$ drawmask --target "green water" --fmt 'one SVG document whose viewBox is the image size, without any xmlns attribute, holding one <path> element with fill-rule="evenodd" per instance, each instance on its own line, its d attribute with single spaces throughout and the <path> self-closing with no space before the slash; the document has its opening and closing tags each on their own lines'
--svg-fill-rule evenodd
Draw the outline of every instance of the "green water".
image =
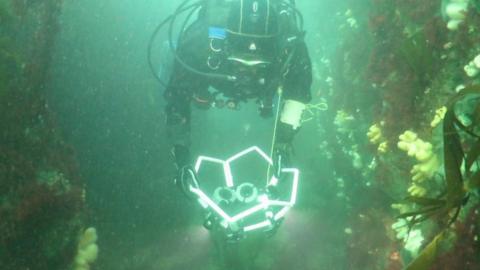
<svg viewBox="0 0 480 270">
<path fill-rule="evenodd" d="M 176 172 L 166 132 L 163 91 L 149 69 L 147 58 L 148 43 L 154 30 L 182 1 L 85 0 L 81 1 L 1 1 L 0 13 L 0 84 L 1 118 L 0 175 L 0 269 L 15 270 L 71 269 L 84 270 L 70 265 L 77 252 L 78 235 L 87 227 L 95 227 L 98 233 L 99 254 L 91 269 L 112 270 L 392 270 L 404 269 L 438 233 L 444 225 L 441 220 L 430 220 L 415 227 L 410 239 L 395 236 L 401 231 L 392 228 L 400 212 L 390 206 L 409 196 L 408 189 L 412 184 L 411 168 L 419 162 L 397 147 L 398 137 L 407 130 L 414 130 L 421 139 L 431 144 L 439 163 L 428 180 L 419 184 L 430 198 L 439 196 L 445 188 L 442 129 L 429 126 L 436 110 L 447 104 L 459 85 L 478 85 L 480 76 L 467 76 L 463 68 L 479 54 L 480 18 L 478 1 L 472 1 L 466 18 L 457 31 L 447 30 L 446 7 L 450 1 L 342 0 L 297 0 L 297 6 L 305 18 L 305 39 L 313 66 L 312 102 L 301 129 L 295 138 L 292 166 L 300 170 L 297 202 L 272 237 L 256 233 L 238 243 L 229 244 L 203 227 L 204 217 L 199 203 L 186 198 L 173 181 Z M 236 110 L 212 108 L 206 111 L 194 108 L 192 112 L 192 152 L 194 156 L 205 155 L 224 160 L 251 146 L 258 146 L 266 152 L 270 151 L 275 119 L 258 117 L 258 105 L 252 102 Z M 478 236 L 480 229 L 478 194 L 470 190 L 470 198 L 458 221 L 451 229 L 453 235 L 431 269 L 479 269 L 480 247 Z M 46 28 L 53 38 L 47 59 L 38 68 L 27 59 L 44 59 L 35 50 L 49 36 L 35 30 L 42 27 L 41 20 L 59 28 Z M 155 67 L 165 65 L 160 56 L 168 33 L 163 29 L 152 47 Z M 377 150 L 379 143 L 370 143 L 367 133 L 375 123 L 382 127 L 382 141 L 388 146 L 385 152 Z M 241 170 L 255 175 L 254 168 L 265 174 L 258 160 L 249 160 Z M 58 3 L 60 10 L 49 18 L 41 8 L 49 3 Z M 478 118 L 478 111 L 466 113 L 466 118 Z M 461 139 L 467 149 L 474 148 L 470 140 Z M 78 188 L 82 197 L 69 197 Z"/>
<path fill-rule="evenodd" d="M 196 205 L 186 200 L 172 183 L 172 166 L 164 131 L 163 101 L 161 93 L 146 64 L 146 44 L 156 24 L 174 8 L 176 4 L 163 4 L 157 1 L 146 1 L 139 3 L 132 1 L 84 1 L 80 3 L 65 3 L 62 16 L 63 30 L 57 45 L 54 68 L 54 91 L 52 98 L 62 115 L 60 119 L 77 149 L 84 176 L 88 184 L 88 203 L 95 213 L 94 218 L 100 239 L 99 269 L 218 269 L 221 259 L 206 231 L 201 226 L 202 218 Z M 327 111 L 306 125 L 296 139 L 296 153 L 295 162 L 302 170 L 298 204 L 275 237 L 265 240 L 254 256 L 241 255 L 244 265 L 253 265 L 244 261 L 254 260 L 255 269 L 345 269 L 349 267 L 346 260 L 348 235 L 344 231 L 348 226 L 348 197 L 337 195 L 333 162 L 312 151 L 323 140 L 316 132 L 329 117 Z M 260 145 L 267 152 L 270 146 L 272 121 L 258 118 L 255 105 L 250 105 L 239 111 L 215 110 L 194 113 L 192 132 L 194 152 L 224 158 L 252 145 Z M 339 41 L 337 12 L 343 12 L 348 4 L 334 1 L 298 3 L 305 16 L 308 42 L 314 62 L 332 56 Z M 322 70 L 327 68 L 317 64 L 316 76 L 323 79 Z M 312 90 L 318 89 L 320 82 Z"/>
</svg>

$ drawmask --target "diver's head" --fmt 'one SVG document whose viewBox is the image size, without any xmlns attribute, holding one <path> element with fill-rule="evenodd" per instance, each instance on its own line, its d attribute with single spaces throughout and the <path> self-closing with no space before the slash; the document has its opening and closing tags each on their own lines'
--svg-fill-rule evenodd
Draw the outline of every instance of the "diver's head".
<svg viewBox="0 0 480 270">
<path fill-rule="evenodd" d="M 291 38 L 290 32 L 291 19 L 296 17 L 290 15 L 295 13 L 293 7 L 284 0 L 209 0 L 203 10 L 209 26 L 209 34 L 211 51 L 207 63 L 210 69 L 217 71 L 221 67 L 228 72 L 232 72 L 238 84 L 252 85 L 244 80 L 238 82 L 241 77 L 250 78 L 255 81 L 259 81 L 260 85 L 268 79 L 266 74 L 275 72 L 279 63 L 285 58 L 284 51 L 287 38 Z M 254 78 L 260 76 L 260 79 Z"/>
<path fill-rule="evenodd" d="M 271 4 L 269 0 L 238 0 L 233 2 L 229 14 L 226 30 L 228 33 L 229 60 L 236 61 L 249 67 L 268 64 L 272 62 L 275 52 L 275 40 L 278 34 L 278 25 L 276 19 L 274 8 Z"/>
<path fill-rule="evenodd" d="M 277 52 L 277 45 L 278 31 L 275 7 L 270 0 L 235 0 L 230 2 L 229 9 L 227 13 L 227 17 L 223 26 L 226 32 L 225 49 L 225 58 L 228 72 L 233 72 L 237 80 L 237 87 L 250 89 L 258 87 L 264 86 L 267 80 L 267 74 L 273 65 Z"/>
<path fill-rule="evenodd" d="M 270 0 L 235 0 L 237 1 L 232 1 L 230 11 L 228 15 L 228 21 L 227 30 L 231 33 L 242 35 L 260 37 L 266 37 L 275 35 L 278 31 L 275 8 L 272 4 Z"/>
</svg>

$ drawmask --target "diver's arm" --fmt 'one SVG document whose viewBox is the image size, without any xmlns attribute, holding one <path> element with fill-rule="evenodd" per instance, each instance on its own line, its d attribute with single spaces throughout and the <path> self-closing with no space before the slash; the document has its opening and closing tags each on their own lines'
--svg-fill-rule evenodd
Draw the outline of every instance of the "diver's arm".
<svg viewBox="0 0 480 270">
<path fill-rule="evenodd" d="M 191 196 L 190 188 L 196 181 L 196 174 L 193 168 L 193 161 L 190 152 L 191 136 L 190 138 L 191 116 L 191 102 L 194 92 L 201 91 L 199 88 L 208 88 L 207 81 L 191 73 L 177 64 L 171 77 L 165 92 L 164 96 L 167 102 L 166 111 L 166 125 L 168 138 L 172 147 L 172 152 L 177 170 L 177 174 L 174 179 L 175 183 L 187 197 Z"/>
<path fill-rule="evenodd" d="M 301 117 L 307 103 L 311 102 L 312 68 L 308 50 L 304 42 L 299 42 L 294 54 L 287 73 L 283 82 L 283 94 L 284 102 L 279 121 L 279 129 L 276 142 L 290 144 L 301 125 Z"/>
<path fill-rule="evenodd" d="M 283 85 L 283 95 L 284 99 L 283 106 L 277 125 L 277 131 L 275 139 L 273 158 L 276 177 L 281 177 L 281 169 L 290 165 L 289 157 L 292 151 L 292 142 L 301 125 L 301 120 L 302 114 L 306 107 L 306 105 L 311 99 L 310 89 L 312 81 L 312 74 L 311 63 L 305 43 L 299 42 L 294 53 L 288 72 L 284 78 Z"/>
<path fill-rule="evenodd" d="M 180 168 L 191 164 L 191 159 L 189 149 L 191 142 L 190 133 L 191 111 L 191 103 L 194 93 L 208 89 L 208 81 L 204 77 L 194 74 L 190 71 L 178 61 L 175 61 L 172 74 L 170 77 L 164 96 L 167 102 L 166 113 L 167 136 L 173 149 L 176 165 Z M 200 67 L 204 65 L 203 60 L 205 57 L 202 50 L 200 49 L 205 42 L 202 38 L 204 31 L 201 21 L 195 21 L 185 32 L 182 39 L 179 43 L 176 52 L 181 60 L 194 67 Z"/>
<path fill-rule="evenodd" d="M 176 164 L 179 168 L 191 164 L 189 149 L 191 142 L 190 134 L 191 112 L 191 102 L 193 93 L 199 90 L 199 88 L 208 88 L 208 84 L 205 80 L 183 68 L 180 64 L 176 63 L 172 74 L 166 89 L 164 93 L 164 97 L 167 101 L 166 110 L 166 126 L 168 139 L 173 148 L 173 152 Z"/>
<path fill-rule="evenodd" d="M 166 123 L 167 135 L 169 142 L 173 147 L 173 153 L 175 157 L 176 166 L 181 167 L 190 163 L 190 156 L 188 151 L 190 144 L 190 123 L 191 113 L 190 102 L 191 96 L 186 85 L 181 82 L 181 77 L 178 73 L 174 73 L 164 94 L 167 103 L 165 111 L 166 115 Z"/>
</svg>

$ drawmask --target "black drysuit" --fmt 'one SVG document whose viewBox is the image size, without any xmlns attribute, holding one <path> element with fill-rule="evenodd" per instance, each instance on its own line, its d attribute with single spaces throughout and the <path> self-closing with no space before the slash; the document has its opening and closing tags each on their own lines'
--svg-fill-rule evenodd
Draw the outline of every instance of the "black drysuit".
<svg viewBox="0 0 480 270">
<path fill-rule="evenodd" d="M 187 29 L 178 42 L 177 49 L 178 56 L 189 65 L 203 72 L 217 74 L 228 74 L 237 77 L 237 81 L 230 81 L 203 76 L 192 72 L 176 61 L 173 71 L 164 94 L 167 104 L 166 110 L 168 135 L 173 145 L 185 146 L 187 150 L 190 143 L 190 127 L 191 103 L 209 104 L 212 97 L 211 88 L 219 92 L 227 99 L 236 102 L 241 102 L 253 99 L 261 104 L 263 115 L 269 115 L 268 111 L 271 111 L 273 98 L 280 86 L 283 90 L 283 100 L 294 100 L 303 103 L 308 103 L 311 99 L 310 89 L 312 80 L 311 63 L 306 45 L 300 37 L 287 46 L 282 46 L 282 42 L 279 38 L 265 39 L 258 39 L 252 38 L 251 42 L 260 44 L 257 53 L 269 55 L 273 63 L 265 68 L 256 69 L 255 67 L 242 66 L 226 59 L 230 56 L 220 57 L 212 62 L 212 55 L 216 56 L 212 50 L 212 41 L 209 37 L 209 23 L 201 16 Z M 285 127 L 278 130 L 277 142 L 287 142 L 293 138 L 293 128 Z M 250 42 L 249 38 L 241 38 L 240 43 Z M 179 161 L 177 157 L 177 163 L 188 163 L 189 160 Z M 176 164 L 182 166 L 187 164 Z"/>
</svg>

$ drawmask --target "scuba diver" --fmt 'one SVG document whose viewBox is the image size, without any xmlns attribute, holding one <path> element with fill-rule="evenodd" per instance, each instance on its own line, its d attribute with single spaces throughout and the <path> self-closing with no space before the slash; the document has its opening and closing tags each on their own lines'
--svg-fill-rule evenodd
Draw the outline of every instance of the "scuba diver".
<svg viewBox="0 0 480 270">
<path fill-rule="evenodd" d="M 292 141 L 300 126 L 301 115 L 311 97 L 310 89 L 312 81 L 311 61 L 304 40 L 304 33 L 298 24 L 302 16 L 295 7 L 294 1 L 270 0 L 207 0 L 198 5 L 198 18 L 180 34 L 176 45 L 170 44 L 175 50 L 175 64 L 164 93 L 166 101 L 167 133 L 173 147 L 172 151 L 180 175 L 191 175 L 184 170 L 192 171 L 192 161 L 189 150 L 190 136 L 191 103 L 201 108 L 224 107 L 235 109 L 239 103 L 254 99 L 259 107 L 259 115 L 266 118 L 273 116 L 273 101 L 276 94 L 280 95 L 282 102 L 273 149 L 274 171 L 278 173 L 282 167 L 288 162 Z M 182 11 L 189 1 L 185 1 L 176 11 Z"/>
<path fill-rule="evenodd" d="M 172 151 L 178 171 L 176 183 L 187 196 L 192 182 L 196 181 L 196 175 L 189 149 L 191 142 L 190 137 L 191 105 L 206 109 L 214 107 L 234 109 L 238 108 L 240 103 L 254 100 L 258 105 L 260 116 L 266 118 L 276 116 L 275 123 L 273 145 L 270 153 L 273 161 L 273 173 L 279 180 L 283 168 L 288 166 L 293 140 L 300 127 L 302 113 L 311 99 L 312 68 L 308 50 L 304 41 L 303 17 L 296 7 L 294 0 L 201 0 L 193 4 L 186 0 L 155 31 L 154 37 L 165 24 L 170 23 L 168 31 L 170 48 L 175 61 L 171 75 L 165 83 L 155 74 L 165 88 L 167 134 L 172 146 Z M 223 229 L 218 226 L 211 229 L 217 249 L 229 269 L 251 269 L 247 259 L 255 256 L 264 236 L 261 232 L 246 242 L 216 231 Z M 177 16 L 188 13 L 176 42 L 172 37 L 173 25 Z M 196 15 L 196 19 L 189 25 L 189 19 Z M 275 96 L 279 104 L 274 106 Z"/>
</svg>

